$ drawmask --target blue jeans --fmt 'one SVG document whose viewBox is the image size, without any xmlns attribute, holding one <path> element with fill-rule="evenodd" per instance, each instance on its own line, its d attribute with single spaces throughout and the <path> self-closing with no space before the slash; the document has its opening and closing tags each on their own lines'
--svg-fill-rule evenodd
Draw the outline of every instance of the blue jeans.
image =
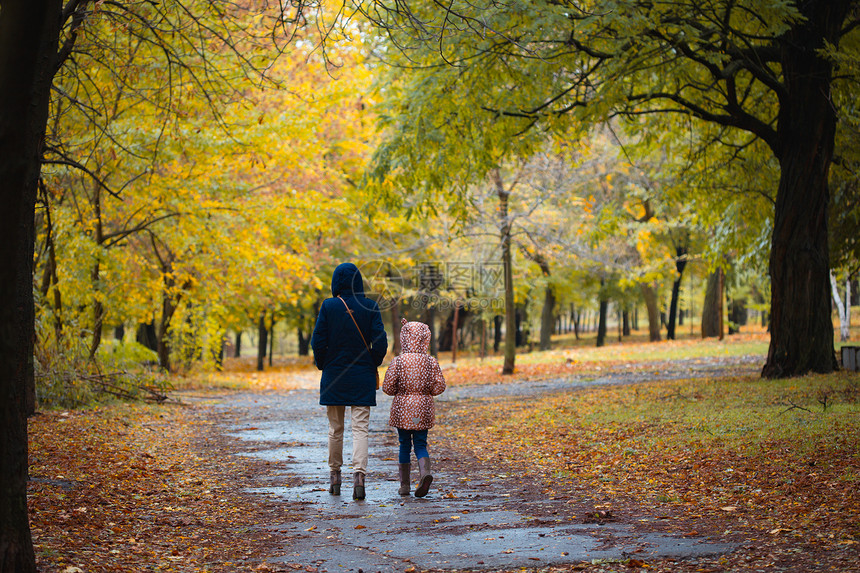
<svg viewBox="0 0 860 573">
<path fill-rule="evenodd" d="M 414 446 L 416 458 L 429 457 L 427 446 L 427 440 L 428 430 L 406 430 L 398 428 L 398 435 L 400 447 L 399 452 L 399 463 L 404 464 L 411 462 L 411 452 Z"/>
</svg>

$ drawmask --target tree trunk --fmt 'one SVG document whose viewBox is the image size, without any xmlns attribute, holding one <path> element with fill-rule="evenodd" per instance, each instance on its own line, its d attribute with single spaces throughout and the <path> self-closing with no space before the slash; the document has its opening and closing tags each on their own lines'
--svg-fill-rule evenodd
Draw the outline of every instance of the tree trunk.
<svg viewBox="0 0 860 573">
<path fill-rule="evenodd" d="M 158 347 L 156 330 L 154 321 L 144 324 L 139 324 L 136 333 L 136 341 L 152 351 L 157 351 Z"/>
<path fill-rule="evenodd" d="M 630 314 L 629 309 L 625 308 L 622 312 L 622 336 L 630 336 L 631 332 L 630 323 Z"/>
<path fill-rule="evenodd" d="M 425 321 L 429 328 L 431 336 L 430 347 L 431 356 L 438 357 L 438 353 L 439 343 L 437 335 L 436 337 L 435 320 L 435 313 L 436 315 L 435 307 L 428 306 L 425 311 Z"/>
<path fill-rule="evenodd" d="M 457 350 L 458 342 L 458 332 L 459 306 L 456 300 L 454 304 L 452 323 L 452 340 L 451 345 L 452 359 L 452 363 L 456 363 Z"/>
<path fill-rule="evenodd" d="M 310 350 L 311 331 L 306 335 L 300 326 L 297 330 L 298 348 L 298 356 L 309 356 Z"/>
<path fill-rule="evenodd" d="M 395 356 L 399 356 L 401 352 L 400 337 L 401 325 L 400 302 L 399 300 L 395 300 L 391 306 L 392 328 L 394 338 L 392 347 Z"/>
<path fill-rule="evenodd" d="M 819 52 L 828 43 L 836 45 L 851 2 L 847 0 L 832 0 L 828 2 L 797 2 L 798 8 L 806 20 L 796 24 L 785 34 L 781 43 L 781 64 L 787 95 L 781 103 L 777 124 L 777 147 L 774 151 L 780 163 L 780 178 L 776 199 L 769 268 L 771 283 L 771 340 L 762 376 L 770 378 L 797 376 L 810 372 L 829 373 L 838 367 L 834 349 L 829 286 L 828 205 L 829 201 L 828 176 L 835 143 L 836 115 L 831 101 L 832 61 Z"/>
<path fill-rule="evenodd" d="M 605 295 L 601 292 L 599 304 L 599 315 L 597 333 L 596 346 L 601 347 L 605 345 L 607 330 L 607 320 L 608 300 L 606 300 Z"/>
<path fill-rule="evenodd" d="M 515 366 L 516 348 L 516 313 L 512 269 L 511 232 L 511 222 L 508 211 L 509 192 L 504 187 L 498 167 L 492 173 L 496 188 L 497 195 L 499 199 L 499 223 L 503 262 L 505 310 L 505 342 L 504 361 L 502 375 L 513 374 Z"/>
<path fill-rule="evenodd" d="M 655 289 L 652 285 L 640 284 L 648 315 L 649 329 L 649 340 L 652 342 L 660 341 L 660 315 L 657 300 L 657 294 Z"/>
<path fill-rule="evenodd" d="M 236 333 L 235 340 L 235 348 L 234 357 L 238 358 L 241 357 L 242 337 L 242 332 L 241 330 Z"/>
<path fill-rule="evenodd" d="M 515 347 L 523 347 L 526 342 L 523 329 L 524 311 L 521 307 L 517 306 L 515 313 Z"/>
<path fill-rule="evenodd" d="M 91 275 L 94 296 L 93 307 L 93 322 L 89 352 L 89 360 L 94 359 L 101 342 L 103 330 L 104 316 L 104 307 L 99 297 L 100 265 L 96 260 Z"/>
<path fill-rule="evenodd" d="M 102 246 L 104 242 L 101 207 L 101 185 L 97 180 L 92 181 L 93 188 L 92 203 L 94 218 L 94 230 L 93 237 L 96 247 L 96 259 L 91 274 L 91 285 L 93 296 L 93 321 L 89 354 L 89 359 L 94 360 L 102 339 L 104 316 L 105 312 L 101 297 L 100 262 Z"/>
<path fill-rule="evenodd" d="M 499 350 L 502 338 L 502 325 L 503 317 L 500 315 L 496 315 L 494 318 L 494 337 L 493 350 L 496 354 Z"/>
<path fill-rule="evenodd" d="M 53 285 L 53 307 L 54 327 L 56 340 L 59 341 L 62 336 L 62 298 L 57 274 L 56 251 L 54 240 L 54 232 L 50 209 L 50 205 L 46 200 L 45 217 L 46 228 L 45 230 L 46 238 L 47 260 L 43 272 L 40 289 L 40 292 L 47 303 L 49 293 Z"/>
<path fill-rule="evenodd" d="M 851 299 L 850 280 L 846 280 L 846 295 L 844 305 L 839 294 L 836 280 L 831 271 L 830 278 L 833 300 L 836 307 L 840 322 L 840 341 L 844 342 L 850 339 L 850 300 Z"/>
<path fill-rule="evenodd" d="M 33 291 L 34 217 L 42 147 L 47 121 L 49 93 L 57 48 L 61 3 L 57 0 L 4 0 L 0 12 L 0 205 L 0 301 L 0 394 L 0 536 L 0 572 L 28 573 L 35 571 L 35 559 L 27 510 L 28 448 L 26 417 L 35 403 L 31 394 L 34 387 L 33 345 L 35 336 Z"/>
<path fill-rule="evenodd" d="M 721 283 L 722 269 L 719 268 L 709 275 L 707 281 L 705 296 L 703 303 L 701 325 L 702 338 L 715 337 L 721 337 L 722 333 L 721 314 L 722 314 L 721 307 L 722 292 Z"/>
<path fill-rule="evenodd" d="M 675 328 L 678 311 L 678 304 L 683 273 L 687 263 L 687 247 L 682 245 L 676 247 L 676 258 L 675 260 L 677 275 L 673 283 L 671 297 L 669 315 L 667 323 L 667 340 L 676 340 Z"/>
<path fill-rule="evenodd" d="M 162 295 L 162 314 L 157 334 L 157 351 L 160 367 L 169 372 L 171 371 L 170 356 L 170 346 L 168 338 L 168 333 L 171 320 L 176 310 L 176 305 L 179 301 L 174 302 L 172 292 L 175 285 L 175 281 L 170 271 L 173 269 L 167 268 L 164 272 L 164 281 L 165 285 Z"/>
<path fill-rule="evenodd" d="M 544 295 L 544 301 L 541 316 L 540 341 L 540 350 L 551 350 L 551 336 L 553 332 L 555 297 L 553 289 L 551 285 L 546 285 Z"/>
<path fill-rule="evenodd" d="M 275 318 L 273 314 L 271 327 L 268 330 L 268 342 L 269 346 L 268 359 L 269 366 L 272 367 L 273 365 L 274 344 L 275 340 Z"/>
<path fill-rule="evenodd" d="M 480 359 L 483 360 L 486 355 L 487 331 L 487 325 L 485 317 L 481 317 L 480 324 L 481 331 L 480 346 Z"/>
<path fill-rule="evenodd" d="M 264 371 L 264 364 L 268 340 L 267 335 L 268 334 L 265 322 L 265 311 L 263 311 L 260 316 L 258 324 L 258 344 L 257 371 Z"/>
</svg>

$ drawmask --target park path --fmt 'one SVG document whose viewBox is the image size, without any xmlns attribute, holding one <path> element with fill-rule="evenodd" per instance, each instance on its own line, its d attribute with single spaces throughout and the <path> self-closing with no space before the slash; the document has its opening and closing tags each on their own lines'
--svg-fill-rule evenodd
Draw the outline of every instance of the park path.
<svg viewBox="0 0 860 573">
<path fill-rule="evenodd" d="M 430 494 L 423 499 L 397 496 L 396 435 L 386 422 L 391 399 L 378 392 L 378 407 L 372 409 L 370 428 L 370 458 L 365 501 L 352 501 L 351 476 L 345 465 L 343 496 L 327 494 L 327 422 L 315 387 L 280 393 L 243 393 L 216 400 L 211 411 L 222 433 L 232 441 L 234 454 L 271 462 L 277 471 L 247 479 L 248 494 L 282 501 L 292 514 L 304 517 L 266 526 L 282 535 L 283 555 L 278 561 L 322 573 L 345 571 L 380 572 L 435 569 L 508 569 L 606 560 L 694 559 L 730 552 L 735 546 L 725 540 L 662 534 L 641 520 L 584 523 L 567 499 L 542 496 L 536 487 L 523 487 L 521 478 L 498 473 L 491 468 L 473 469 L 464 475 L 466 465 L 457 452 L 434 448 L 432 430 L 431 443 L 435 480 Z M 596 384 L 627 384 L 656 379 L 714 376 L 729 371 L 755 373 L 762 359 L 758 357 L 653 364 L 653 368 L 639 368 L 634 372 L 616 370 L 601 376 L 573 377 L 492 385 L 454 386 L 438 399 L 442 416 L 448 403 L 514 395 L 526 397 Z M 351 451 L 351 441 L 347 433 L 345 452 Z"/>
</svg>

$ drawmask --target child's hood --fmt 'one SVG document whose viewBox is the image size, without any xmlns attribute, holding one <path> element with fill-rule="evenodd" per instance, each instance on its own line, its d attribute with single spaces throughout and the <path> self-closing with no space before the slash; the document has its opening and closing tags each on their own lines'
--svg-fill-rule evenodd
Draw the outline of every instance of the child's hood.
<svg viewBox="0 0 860 573">
<path fill-rule="evenodd" d="M 402 318 L 401 322 L 402 323 L 400 336 L 402 353 L 419 353 L 428 354 L 431 334 L 427 324 L 420 322 L 409 322 Z"/>
</svg>

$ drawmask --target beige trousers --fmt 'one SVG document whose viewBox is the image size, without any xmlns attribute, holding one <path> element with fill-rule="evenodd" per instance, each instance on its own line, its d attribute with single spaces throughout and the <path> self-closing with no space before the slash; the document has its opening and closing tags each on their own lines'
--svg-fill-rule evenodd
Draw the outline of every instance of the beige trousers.
<svg viewBox="0 0 860 573">
<path fill-rule="evenodd" d="M 351 423 L 353 442 L 352 464 L 354 473 L 366 473 L 368 458 L 368 428 L 370 413 L 370 406 L 351 406 Z M 343 445 L 345 406 L 327 406 L 327 414 L 329 422 L 329 436 L 328 440 L 329 464 L 331 471 L 339 471 L 343 463 Z"/>
</svg>

